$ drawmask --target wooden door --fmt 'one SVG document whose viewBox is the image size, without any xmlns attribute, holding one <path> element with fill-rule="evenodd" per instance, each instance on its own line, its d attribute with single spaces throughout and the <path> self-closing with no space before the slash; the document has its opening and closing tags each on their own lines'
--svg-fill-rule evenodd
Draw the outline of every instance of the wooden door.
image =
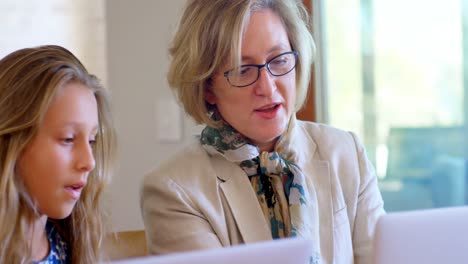
<svg viewBox="0 0 468 264">
<path fill-rule="evenodd" d="M 308 96 L 304 106 L 297 114 L 297 118 L 301 120 L 314 121 L 316 121 L 317 116 L 316 115 L 315 94 L 315 76 L 314 65 L 312 68 L 311 80 L 309 84 L 309 87 Z M 313 15 L 312 2 L 312 0 L 303 0 L 303 1 L 311 16 Z"/>
</svg>

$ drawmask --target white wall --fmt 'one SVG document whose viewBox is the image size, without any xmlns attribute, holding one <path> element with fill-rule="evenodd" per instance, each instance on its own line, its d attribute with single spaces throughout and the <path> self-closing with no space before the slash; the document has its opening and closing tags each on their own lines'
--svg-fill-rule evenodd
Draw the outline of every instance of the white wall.
<svg viewBox="0 0 468 264">
<path fill-rule="evenodd" d="M 107 18 L 107 47 L 109 88 L 111 92 L 115 111 L 115 117 L 120 140 L 120 157 L 119 168 L 113 180 L 111 187 L 111 206 L 113 226 L 117 231 L 143 229 L 139 203 L 139 193 L 140 183 L 144 174 L 170 155 L 190 138 L 199 128 L 195 127 L 193 123 L 185 117 L 182 110 L 177 107 L 171 107 L 175 101 L 166 81 L 166 76 L 169 61 L 168 46 L 174 30 L 180 16 L 184 0 L 159 1 L 151 0 L 108 0 L 106 4 Z M 175 130 L 179 130 L 182 134 L 178 140 L 167 138 L 176 135 Z M 176 122 L 178 116 L 181 123 Z"/>
<path fill-rule="evenodd" d="M 84 0 L 74 1 L 52 0 L 31 1 L 27 0 L 0 0 L 0 58 L 16 50 L 34 46 L 51 44 L 60 45 L 68 49 L 78 57 L 90 72 L 96 75 L 107 85 L 105 41 L 105 21 L 104 0 Z"/>
</svg>

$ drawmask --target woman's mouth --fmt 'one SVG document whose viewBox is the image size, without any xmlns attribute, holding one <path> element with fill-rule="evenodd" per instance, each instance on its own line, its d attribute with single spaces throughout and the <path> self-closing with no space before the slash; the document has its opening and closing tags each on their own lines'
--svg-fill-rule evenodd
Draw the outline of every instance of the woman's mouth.
<svg viewBox="0 0 468 264">
<path fill-rule="evenodd" d="M 271 119 L 275 117 L 277 113 L 280 108 L 281 104 L 272 104 L 264 106 L 263 106 L 254 110 L 254 112 L 260 116 L 261 117 L 267 119 Z"/>
</svg>

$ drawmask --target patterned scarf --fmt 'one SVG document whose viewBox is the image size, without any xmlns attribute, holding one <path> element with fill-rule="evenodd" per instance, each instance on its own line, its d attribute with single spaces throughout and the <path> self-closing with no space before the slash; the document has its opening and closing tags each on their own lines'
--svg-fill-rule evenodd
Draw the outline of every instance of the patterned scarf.
<svg viewBox="0 0 468 264">
<path fill-rule="evenodd" d="M 273 238 L 292 237 L 297 236 L 309 239 L 314 239 L 314 227 L 312 217 L 314 210 L 310 194 L 307 189 L 304 175 L 301 170 L 296 164 L 297 157 L 290 143 L 290 136 L 295 126 L 296 120 L 294 114 L 289 122 L 288 128 L 278 139 L 273 152 L 262 152 L 247 139 L 227 123 L 220 128 L 205 127 L 201 135 L 201 143 L 207 152 L 213 155 L 220 155 L 237 164 L 243 169 L 249 178 L 267 222 L 270 226 Z"/>
</svg>

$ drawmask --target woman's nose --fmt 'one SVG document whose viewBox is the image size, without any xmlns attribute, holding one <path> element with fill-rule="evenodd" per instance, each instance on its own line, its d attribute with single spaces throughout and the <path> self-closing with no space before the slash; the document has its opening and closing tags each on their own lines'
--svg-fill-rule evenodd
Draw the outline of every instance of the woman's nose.
<svg viewBox="0 0 468 264">
<path fill-rule="evenodd" d="M 259 77 L 256 83 L 255 84 L 255 91 L 256 95 L 268 97 L 270 97 L 276 89 L 275 79 L 274 75 L 273 77 L 265 66 L 264 68 L 260 69 L 259 73 Z"/>
</svg>

